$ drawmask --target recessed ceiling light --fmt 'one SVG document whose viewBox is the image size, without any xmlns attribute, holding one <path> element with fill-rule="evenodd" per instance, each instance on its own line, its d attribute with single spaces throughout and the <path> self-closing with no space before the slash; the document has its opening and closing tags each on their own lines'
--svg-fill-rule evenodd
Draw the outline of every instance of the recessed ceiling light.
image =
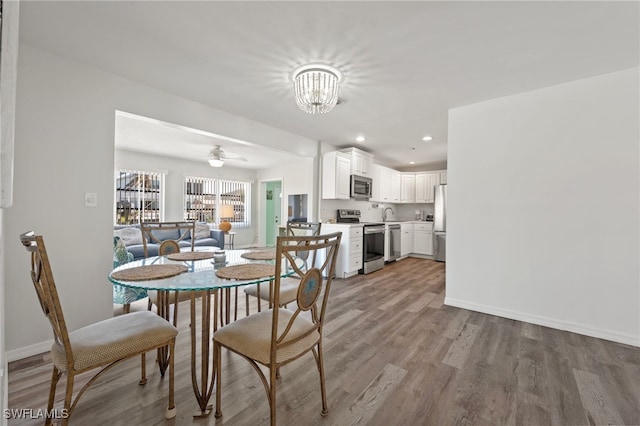
<svg viewBox="0 0 640 426">
<path fill-rule="evenodd" d="M 424 141 L 429 141 L 433 139 L 431 136 L 425 136 L 421 139 Z"/>
<path fill-rule="evenodd" d="M 357 142 L 363 142 L 365 141 L 365 137 L 363 136 L 357 136 L 356 139 Z"/>
<path fill-rule="evenodd" d="M 414 163 L 415 165 L 415 161 L 410 161 L 409 164 L 413 165 Z"/>
</svg>

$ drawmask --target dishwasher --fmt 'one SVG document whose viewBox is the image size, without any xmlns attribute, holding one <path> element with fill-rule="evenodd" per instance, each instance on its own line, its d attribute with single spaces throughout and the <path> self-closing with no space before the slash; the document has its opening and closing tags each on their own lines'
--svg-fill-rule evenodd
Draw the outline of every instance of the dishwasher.
<svg viewBox="0 0 640 426">
<path fill-rule="evenodd" d="M 387 262 L 392 262 L 396 260 L 400 257 L 401 253 L 401 228 L 400 224 L 393 224 L 388 226 L 388 236 L 387 240 L 388 244 L 388 257 Z"/>
</svg>

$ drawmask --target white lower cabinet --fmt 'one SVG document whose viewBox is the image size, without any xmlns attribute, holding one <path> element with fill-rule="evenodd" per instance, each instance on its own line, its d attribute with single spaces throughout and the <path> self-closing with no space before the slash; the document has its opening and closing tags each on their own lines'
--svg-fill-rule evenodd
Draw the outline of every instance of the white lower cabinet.
<svg viewBox="0 0 640 426">
<path fill-rule="evenodd" d="M 413 225 L 414 229 L 413 242 L 413 252 L 417 254 L 429 255 L 433 255 L 433 223 L 417 223 Z"/>
<path fill-rule="evenodd" d="M 414 225 L 411 223 L 402 223 L 401 226 L 401 257 L 407 256 L 414 251 Z"/>
<path fill-rule="evenodd" d="M 322 224 L 321 230 L 322 234 L 326 234 L 336 232 L 342 232 L 342 236 L 335 268 L 335 273 L 337 278 L 347 278 L 357 274 L 359 269 L 363 268 L 363 225 L 337 224 Z"/>
</svg>

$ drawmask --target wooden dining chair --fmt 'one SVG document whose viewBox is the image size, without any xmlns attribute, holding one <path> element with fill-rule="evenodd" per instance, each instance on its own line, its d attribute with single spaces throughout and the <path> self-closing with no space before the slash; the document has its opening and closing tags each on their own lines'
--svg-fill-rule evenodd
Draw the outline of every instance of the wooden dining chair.
<svg viewBox="0 0 640 426">
<path fill-rule="evenodd" d="M 53 329 L 54 341 L 50 351 L 53 364 L 53 371 L 47 408 L 49 412 L 53 409 L 56 386 L 62 374 L 67 375 L 64 408 L 67 417 L 61 421 L 66 426 L 81 396 L 102 374 L 121 361 L 140 355 L 152 350 L 168 346 L 170 351 L 169 366 L 169 403 L 164 416 L 168 419 L 175 417 L 177 412 L 174 401 L 174 353 L 175 341 L 178 330 L 168 322 L 148 311 L 137 312 L 111 318 L 68 332 L 49 261 L 43 237 L 30 232 L 20 235 L 21 242 L 31 254 L 31 277 L 43 312 L 48 319 Z M 101 368 L 81 389 L 72 401 L 74 381 L 77 374 Z M 143 362 L 140 384 L 146 384 L 146 370 Z M 46 424 L 51 424 L 51 419 L 47 418 Z"/>
<path fill-rule="evenodd" d="M 191 251 L 194 251 L 195 229 L 196 222 L 192 221 L 186 221 L 184 222 L 151 222 L 141 223 L 141 230 L 143 238 L 144 256 L 148 257 L 148 251 L 147 242 L 159 244 L 158 251 L 158 256 L 165 256 L 174 253 L 180 252 L 180 242 L 190 238 L 191 246 Z M 169 296 L 169 303 L 172 309 L 173 325 L 177 327 L 178 303 L 191 299 L 191 292 L 185 291 L 175 292 Z M 152 290 L 148 291 L 149 301 L 148 309 L 151 310 L 153 305 L 158 305 L 158 295 L 157 291 Z M 196 296 L 201 297 L 202 292 Z M 172 237 L 167 240 L 167 236 Z"/>
<path fill-rule="evenodd" d="M 194 251 L 195 245 L 195 221 L 187 221 L 183 222 L 142 222 L 140 225 L 142 235 L 144 258 L 149 257 L 148 244 L 153 243 L 159 245 L 159 250 L 163 247 L 164 254 L 168 254 L 180 251 L 180 242 L 189 240 L 191 251 Z"/>
<path fill-rule="evenodd" d="M 321 227 L 321 223 L 307 222 L 287 222 L 286 229 L 286 236 L 316 236 L 320 235 Z M 259 284 L 247 286 L 244 289 L 245 295 L 246 315 L 249 315 L 249 295 L 258 298 L 258 312 L 261 312 L 261 300 L 267 301 L 271 308 L 273 300 L 273 288 L 265 289 Z M 280 292 L 280 306 L 284 307 L 296 300 L 299 281 L 294 277 L 286 278 L 281 281 Z M 309 265 L 309 252 L 303 250 L 298 253 L 297 259 L 298 263 L 302 262 L 304 269 Z M 316 253 L 313 253 L 310 264 L 315 266 L 316 260 Z"/>
<path fill-rule="evenodd" d="M 274 308 L 247 316 L 218 329 L 213 335 L 214 353 L 217 376 L 215 417 L 221 417 L 222 362 L 221 351 L 223 347 L 243 357 L 254 367 L 264 386 L 270 406 L 271 425 L 276 425 L 276 380 L 280 367 L 300 357 L 309 352 L 313 353 L 319 373 L 323 415 L 328 415 L 322 347 L 322 336 L 324 320 L 341 237 L 341 233 L 334 233 L 329 235 L 278 237 L 276 248 L 276 259 L 284 258 L 287 262 L 277 261 L 275 265 L 274 296 Z M 283 267 L 292 268 L 292 272 L 298 279 L 298 285 L 295 309 L 280 308 L 280 286 L 282 281 Z M 304 251 L 314 253 L 323 252 L 324 258 L 320 265 L 314 265 L 306 270 L 298 266 L 294 260 Z M 266 366 L 269 371 L 269 380 L 265 375 L 258 364 Z"/>
</svg>

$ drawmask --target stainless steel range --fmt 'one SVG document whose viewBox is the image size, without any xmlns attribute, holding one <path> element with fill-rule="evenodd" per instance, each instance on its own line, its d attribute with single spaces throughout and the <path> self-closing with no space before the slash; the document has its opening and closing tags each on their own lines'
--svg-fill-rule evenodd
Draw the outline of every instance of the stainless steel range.
<svg viewBox="0 0 640 426">
<path fill-rule="evenodd" d="M 360 222 L 361 211 L 357 210 L 338 209 L 337 212 L 337 223 L 363 223 L 363 267 L 358 273 L 367 274 L 383 268 L 384 264 L 385 228 L 383 223 Z"/>
</svg>

